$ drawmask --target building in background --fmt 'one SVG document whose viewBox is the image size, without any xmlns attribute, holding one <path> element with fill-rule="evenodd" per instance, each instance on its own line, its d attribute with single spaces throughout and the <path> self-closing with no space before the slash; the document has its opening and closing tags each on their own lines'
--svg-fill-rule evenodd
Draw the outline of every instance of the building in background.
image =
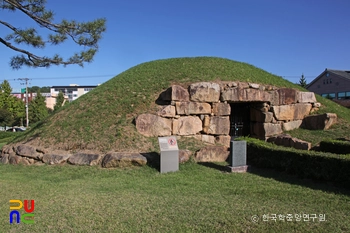
<svg viewBox="0 0 350 233">
<path fill-rule="evenodd" d="M 46 100 L 46 107 L 52 109 L 54 109 L 54 107 L 56 103 L 56 99 L 60 91 L 64 94 L 65 100 L 66 101 L 70 102 L 87 93 L 97 87 L 96 85 L 78 86 L 80 85 L 75 84 L 71 84 L 68 86 L 52 86 L 50 89 L 50 93 L 41 93 L 41 95 L 45 96 Z M 18 98 L 19 98 L 25 102 L 26 101 L 26 97 L 25 88 L 21 90 L 22 93 L 12 93 L 12 95 L 17 97 Z M 36 94 L 37 93 L 28 93 L 28 102 L 35 98 Z"/>
<path fill-rule="evenodd" d="M 346 107 L 350 107 L 350 71 L 340 70 L 325 69 L 323 72 L 310 83 L 306 87 L 308 90 L 320 95 L 323 97 L 331 99 L 336 102 Z"/>
<path fill-rule="evenodd" d="M 87 86 L 80 86 L 76 84 L 71 84 L 68 86 L 52 86 L 50 90 L 51 96 L 56 98 L 60 91 L 61 92 L 66 96 L 67 96 L 69 102 L 70 102 L 76 99 L 92 90 L 97 87 L 96 85 L 94 86 L 91 85 Z"/>
</svg>

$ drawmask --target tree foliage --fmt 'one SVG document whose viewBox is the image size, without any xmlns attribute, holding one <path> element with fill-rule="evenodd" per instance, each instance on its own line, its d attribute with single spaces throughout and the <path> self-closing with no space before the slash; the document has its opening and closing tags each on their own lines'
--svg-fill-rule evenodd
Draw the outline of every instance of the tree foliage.
<svg viewBox="0 0 350 233">
<path fill-rule="evenodd" d="M 64 96 L 62 92 L 60 91 L 56 99 L 56 102 L 54 107 L 54 111 L 56 111 L 63 106 L 64 100 Z"/>
<path fill-rule="evenodd" d="M 36 96 L 29 104 L 28 114 L 29 116 L 29 121 L 33 123 L 40 121 L 47 117 L 49 113 L 47 107 L 46 108 L 45 98 L 46 97 L 42 96 L 40 90 L 37 91 Z"/>
<path fill-rule="evenodd" d="M 21 120 L 25 115 L 25 105 L 22 100 L 12 95 L 11 96 L 12 89 L 8 81 L 4 80 L 0 85 L 0 108 L 3 112 L 2 113 L 3 118 L 0 122 L 3 121 L 7 121 L 4 123 L 8 124 L 12 124 L 19 123 Z M 10 126 L 12 125 L 7 125 Z"/>
<path fill-rule="evenodd" d="M 31 86 L 33 87 L 28 87 L 28 93 L 36 93 L 39 89 L 41 93 L 50 93 L 50 87 L 48 86 L 41 87 L 37 86 Z"/>
<path fill-rule="evenodd" d="M 47 10 L 45 6 L 47 0 L 1 0 L 0 9 L 7 10 L 17 13 L 23 13 L 36 23 L 36 27 L 22 28 L 18 25 L 13 25 L 0 19 L 0 25 L 10 29 L 12 33 L 0 38 L 0 42 L 9 48 L 22 54 L 11 58 L 10 65 L 13 69 L 18 69 L 23 66 L 36 67 L 48 67 L 52 65 L 62 65 L 77 64 L 81 66 L 86 62 L 91 62 L 98 49 L 98 43 L 102 37 L 102 33 L 106 30 L 105 23 L 106 19 L 99 19 L 89 22 L 82 22 L 63 20 L 59 23 L 54 22 L 54 14 L 52 10 Z M 40 56 L 22 48 L 28 46 L 34 48 L 44 48 L 47 44 L 58 45 L 70 39 L 77 44 L 87 49 L 76 53 L 66 59 L 62 58 L 59 54 L 52 55 L 51 57 L 47 56 Z M 47 38 L 43 38 L 37 30 L 43 28 L 48 29 Z"/>
<path fill-rule="evenodd" d="M 3 108 L 1 109 L 0 110 L 0 126 L 6 127 L 7 126 L 12 126 L 14 122 L 14 119 L 12 114 L 7 110 Z"/>
<path fill-rule="evenodd" d="M 299 85 L 304 88 L 306 88 L 307 84 L 306 80 L 303 74 L 302 75 L 299 81 Z"/>
</svg>

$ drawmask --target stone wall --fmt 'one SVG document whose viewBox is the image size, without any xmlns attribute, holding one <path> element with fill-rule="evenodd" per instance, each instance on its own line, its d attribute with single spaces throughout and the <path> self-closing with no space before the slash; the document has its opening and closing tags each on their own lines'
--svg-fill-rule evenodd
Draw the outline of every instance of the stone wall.
<svg viewBox="0 0 350 233">
<path fill-rule="evenodd" d="M 119 167 L 142 166 L 151 163 L 159 164 L 159 160 L 158 156 L 151 152 L 149 153 L 139 153 L 117 152 L 113 152 L 103 153 L 96 151 L 83 150 L 75 152 L 60 150 L 51 150 L 20 143 L 21 144 L 5 145 L 0 154 L 0 163 L 5 164 L 39 165 L 45 164 L 50 165 L 60 164 L 83 165 L 92 166 L 97 165 L 104 168 Z M 179 163 L 184 163 L 188 161 L 192 154 L 189 150 L 179 150 Z"/>
<path fill-rule="evenodd" d="M 213 144 L 219 144 L 229 147 L 230 138 L 230 124 L 231 104 L 238 103 L 247 103 L 249 107 L 251 123 L 250 124 L 250 136 L 261 139 L 265 139 L 271 136 L 280 134 L 284 131 L 291 130 L 300 127 L 303 119 L 313 111 L 317 110 L 321 106 L 317 102 L 313 92 L 301 92 L 297 90 L 289 88 L 277 88 L 272 86 L 243 82 L 200 82 L 191 84 L 187 88 L 177 85 L 172 86 L 162 93 L 161 93 L 157 102 L 160 103 L 158 112 L 142 114 L 136 118 L 136 127 L 138 132 L 146 136 L 168 136 L 172 135 L 187 136 L 192 136 L 203 141 Z"/>
</svg>

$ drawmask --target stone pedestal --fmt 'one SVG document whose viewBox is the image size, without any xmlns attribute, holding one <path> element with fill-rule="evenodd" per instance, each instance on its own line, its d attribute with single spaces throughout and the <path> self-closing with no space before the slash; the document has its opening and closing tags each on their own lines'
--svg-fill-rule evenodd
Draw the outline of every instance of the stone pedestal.
<svg viewBox="0 0 350 233">
<path fill-rule="evenodd" d="M 245 172 L 248 170 L 248 166 L 246 164 L 246 141 L 231 141 L 230 144 L 230 164 L 227 168 L 228 171 L 231 172 L 241 172 L 239 173 Z"/>
<path fill-rule="evenodd" d="M 247 165 L 243 166 L 238 166 L 234 167 L 230 166 L 226 166 L 226 170 L 227 172 L 240 173 L 244 173 L 248 171 L 249 170 L 249 166 Z"/>
</svg>

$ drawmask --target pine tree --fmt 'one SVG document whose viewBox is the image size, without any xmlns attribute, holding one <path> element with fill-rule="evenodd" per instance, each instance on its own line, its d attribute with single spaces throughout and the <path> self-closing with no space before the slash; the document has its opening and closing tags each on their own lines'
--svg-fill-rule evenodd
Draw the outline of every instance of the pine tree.
<svg viewBox="0 0 350 233">
<path fill-rule="evenodd" d="M 307 84 L 306 80 L 303 74 L 302 75 L 299 81 L 299 85 L 304 88 L 306 88 Z"/>
<path fill-rule="evenodd" d="M 54 21 L 54 12 L 45 8 L 46 0 L 2 0 L 0 6 L 0 10 L 12 11 L 19 14 L 23 13 L 28 19 L 33 20 L 36 27 L 22 28 L 18 25 L 14 25 L 8 22 L 0 20 L 0 24 L 13 32 L 0 38 L 0 43 L 13 50 L 21 54 L 11 58 L 10 65 L 13 69 L 18 69 L 23 66 L 36 67 L 48 67 L 52 65 L 62 65 L 77 64 L 81 66 L 86 62 L 91 62 L 98 49 L 98 45 L 103 33 L 106 29 L 105 25 L 106 19 L 99 19 L 89 22 L 82 22 L 63 20 L 59 23 Z M 40 56 L 26 49 L 29 47 L 36 49 L 41 49 L 48 45 L 59 45 L 69 39 L 78 45 L 88 49 L 74 54 L 69 58 L 64 60 L 59 54 L 48 56 Z M 43 38 L 39 33 L 44 34 L 43 29 L 48 29 L 47 38 Z"/>
</svg>

